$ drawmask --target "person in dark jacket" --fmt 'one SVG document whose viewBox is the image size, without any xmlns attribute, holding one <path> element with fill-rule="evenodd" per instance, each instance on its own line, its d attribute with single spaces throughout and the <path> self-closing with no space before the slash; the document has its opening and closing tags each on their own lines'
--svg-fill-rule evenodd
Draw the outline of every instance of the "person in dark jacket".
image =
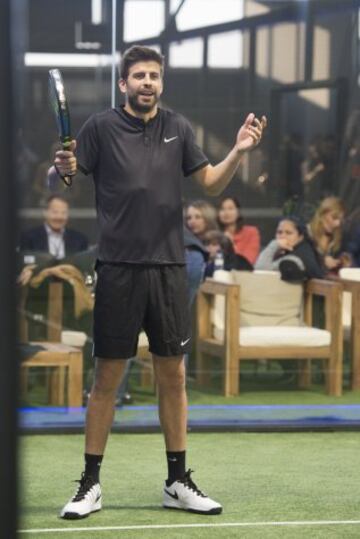
<svg viewBox="0 0 360 539">
<path fill-rule="evenodd" d="M 88 249 L 88 239 L 81 233 L 68 227 L 69 213 L 69 204 L 67 200 L 59 194 L 49 196 L 44 214 L 44 223 L 41 225 L 23 232 L 20 239 L 20 251 L 29 251 L 48 252 L 57 259 L 63 258 L 70 253 L 74 253 Z"/>
<path fill-rule="evenodd" d="M 353 226 L 346 235 L 344 239 L 344 251 L 348 253 L 351 257 L 352 265 L 354 267 L 360 267 L 360 222 Z"/>
<path fill-rule="evenodd" d="M 279 270 L 283 280 L 295 282 L 300 282 L 312 278 L 324 278 L 325 274 L 325 269 L 322 265 L 318 255 L 311 241 L 307 235 L 306 227 L 296 216 L 286 216 L 280 220 L 277 227 L 275 239 L 271 241 L 261 253 L 255 265 L 255 270 Z"/>
<path fill-rule="evenodd" d="M 188 228 L 185 226 L 183 227 L 184 233 L 184 241 L 186 261 L 186 266 L 188 282 L 189 298 L 189 307 L 191 308 L 197 293 L 199 287 L 203 279 L 206 262 L 208 258 L 208 253 L 205 246 L 195 234 Z"/>
<path fill-rule="evenodd" d="M 70 255 L 84 251 L 88 249 L 88 240 L 85 235 L 67 226 L 69 219 L 69 204 L 65 197 L 58 194 L 53 194 L 47 199 L 47 203 L 44 215 L 44 222 L 40 225 L 25 231 L 21 235 L 19 245 L 20 254 L 24 254 L 24 266 L 18 280 L 20 284 L 25 285 L 29 282 L 33 274 L 35 267 L 39 268 L 44 257 L 39 255 L 40 253 L 50 255 L 46 259 L 46 265 L 50 264 L 50 256 L 53 261 L 59 261 Z"/>
</svg>

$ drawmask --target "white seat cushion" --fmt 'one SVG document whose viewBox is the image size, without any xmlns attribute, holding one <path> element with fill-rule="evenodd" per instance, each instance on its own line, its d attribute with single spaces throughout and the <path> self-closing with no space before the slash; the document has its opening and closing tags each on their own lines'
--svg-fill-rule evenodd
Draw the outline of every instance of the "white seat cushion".
<svg viewBox="0 0 360 539">
<path fill-rule="evenodd" d="M 325 330 L 303 326 L 302 327 L 286 326 L 258 326 L 254 327 L 244 327 L 239 330 L 239 342 L 241 346 L 272 347 L 292 346 L 297 347 L 304 347 L 315 346 L 313 347 L 329 346 L 331 342 L 331 333 Z M 223 341 L 224 337 L 224 330 L 218 328 L 214 328 L 214 337 L 218 340 Z"/>
<path fill-rule="evenodd" d="M 340 269 L 339 274 L 340 278 L 346 280 L 360 281 L 360 268 L 344 268 Z"/>
<path fill-rule="evenodd" d="M 287 326 L 301 326 L 302 310 L 303 288 L 300 284 L 287 283 L 281 280 L 280 272 L 261 271 L 257 272 L 237 271 L 217 271 L 213 274 L 215 280 L 223 283 L 240 285 L 240 327 Z M 224 330 L 225 301 L 224 296 L 216 295 L 211 315 L 211 322 L 217 329 Z"/>
<path fill-rule="evenodd" d="M 234 271 L 231 272 L 234 284 L 240 285 L 240 323 L 241 327 L 276 326 L 297 326 L 301 325 L 302 306 L 303 294 L 303 288 L 301 284 L 288 283 L 282 280 L 279 272 L 254 272 Z"/>
<path fill-rule="evenodd" d="M 61 343 L 70 346 L 81 348 L 85 345 L 87 338 L 87 337 L 86 333 L 78 331 L 71 331 L 65 330 L 61 332 Z"/>
<path fill-rule="evenodd" d="M 214 278 L 221 282 L 238 284 L 241 286 L 240 297 L 241 301 L 239 339 L 240 346 L 257 347 L 314 347 L 329 346 L 331 342 L 331 333 L 325 330 L 304 326 L 301 321 L 302 309 L 302 298 L 303 290 L 301 285 L 296 285 L 282 281 L 279 272 L 222 272 L 214 273 Z M 224 318 L 225 302 L 224 297 L 218 295 L 215 299 L 215 304 L 212 313 L 213 335 L 217 340 L 224 341 Z"/>
</svg>

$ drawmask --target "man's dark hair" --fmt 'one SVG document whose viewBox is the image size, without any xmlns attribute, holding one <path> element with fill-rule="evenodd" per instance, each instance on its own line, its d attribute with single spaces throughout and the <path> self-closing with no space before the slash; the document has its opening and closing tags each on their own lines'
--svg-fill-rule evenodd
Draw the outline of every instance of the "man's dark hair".
<svg viewBox="0 0 360 539">
<path fill-rule="evenodd" d="M 62 194 L 52 193 L 46 200 L 45 207 L 48 208 L 52 201 L 55 200 L 59 200 L 63 202 L 68 206 L 69 206 L 69 202 L 67 198 L 63 195 Z"/>
<path fill-rule="evenodd" d="M 120 66 L 120 79 L 126 80 L 128 76 L 130 67 L 134 64 L 140 62 L 154 61 L 154 62 L 158 63 L 161 69 L 161 75 L 163 74 L 164 68 L 164 57 L 155 50 L 147 47 L 138 45 L 134 45 L 125 51 L 121 59 Z"/>
</svg>

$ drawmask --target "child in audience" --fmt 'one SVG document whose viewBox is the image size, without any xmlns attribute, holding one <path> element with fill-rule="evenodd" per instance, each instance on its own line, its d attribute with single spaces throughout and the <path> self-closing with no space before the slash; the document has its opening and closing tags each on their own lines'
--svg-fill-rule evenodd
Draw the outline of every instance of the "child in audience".
<svg viewBox="0 0 360 539">
<path fill-rule="evenodd" d="M 246 258 L 235 253 L 232 242 L 226 235 L 219 231 L 215 230 L 211 230 L 205 233 L 203 241 L 209 253 L 209 259 L 206 266 L 205 273 L 205 277 L 211 277 L 216 269 L 223 269 L 227 271 L 236 270 L 247 270 L 251 271 L 253 267 Z M 221 268 L 216 268 L 216 260 L 220 252 L 221 258 Z"/>
</svg>

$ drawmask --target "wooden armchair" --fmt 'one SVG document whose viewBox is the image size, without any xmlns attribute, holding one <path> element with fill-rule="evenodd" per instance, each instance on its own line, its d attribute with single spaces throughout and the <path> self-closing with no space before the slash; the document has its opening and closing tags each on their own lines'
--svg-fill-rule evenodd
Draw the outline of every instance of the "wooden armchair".
<svg viewBox="0 0 360 539">
<path fill-rule="evenodd" d="M 339 271 L 340 280 L 344 293 L 344 297 L 343 323 L 349 334 L 351 356 L 351 388 L 354 390 L 360 389 L 360 268 L 344 268 Z"/>
<path fill-rule="evenodd" d="M 208 363 L 211 356 L 219 359 L 224 371 L 224 396 L 233 396 L 239 394 L 239 381 L 240 365 L 242 360 L 275 359 L 279 360 L 292 359 L 300 360 L 299 386 L 305 388 L 310 384 L 311 359 L 323 359 L 325 366 L 326 388 L 329 395 L 340 396 L 342 392 L 342 365 L 341 284 L 323 280 L 312 280 L 303 286 L 282 282 L 277 272 L 232 272 L 227 275 L 237 285 L 207 279 L 198 292 L 197 357 L 197 382 L 201 387 L 209 382 L 210 375 Z M 312 302 L 315 295 L 324 297 L 325 317 L 325 329 L 314 328 L 312 322 Z M 286 303 L 283 313 L 278 307 L 282 297 Z"/>
<path fill-rule="evenodd" d="M 30 368 L 41 367 L 50 368 L 49 385 L 49 402 L 53 405 L 64 405 L 65 390 L 67 395 L 67 403 L 69 407 L 75 407 L 82 406 L 83 380 L 83 356 L 81 348 L 72 347 L 61 343 L 63 304 L 63 283 L 58 281 L 51 281 L 49 285 L 47 331 L 47 341 L 29 342 L 28 335 L 28 323 L 25 310 L 28 288 L 23 286 L 19 290 L 19 313 L 18 317 L 19 325 L 19 344 L 24 346 L 28 345 L 31 351 L 31 346 L 35 346 L 35 352 L 28 354 L 21 364 L 21 379 L 22 393 L 26 395 L 28 378 L 27 374 Z"/>
</svg>

